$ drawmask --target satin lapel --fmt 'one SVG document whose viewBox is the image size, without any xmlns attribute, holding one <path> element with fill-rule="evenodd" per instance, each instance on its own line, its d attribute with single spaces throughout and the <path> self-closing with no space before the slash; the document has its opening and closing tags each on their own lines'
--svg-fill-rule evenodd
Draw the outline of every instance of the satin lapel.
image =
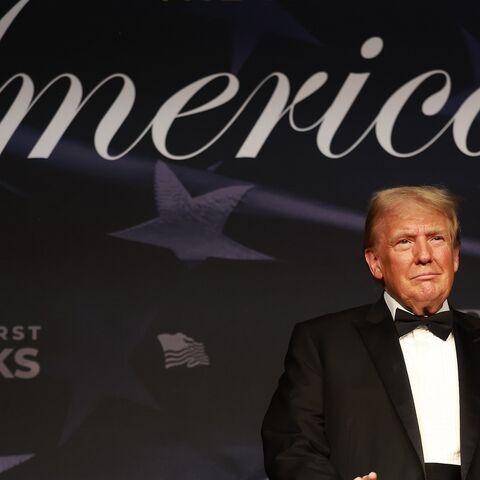
<svg viewBox="0 0 480 480">
<path fill-rule="evenodd" d="M 356 325 L 381 379 L 395 409 L 417 454 L 422 467 L 424 467 L 423 454 L 420 435 L 413 398 L 406 368 L 397 333 L 389 310 L 382 297 L 382 299 L 374 305 L 365 318 L 357 321 Z"/>
<path fill-rule="evenodd" d="M 459 380 L 460 414 L 461 458 L 461 466 L 462 480 L 466 479 L 478 443 L 480 424 L 479 410 L 480 406 L 480 331 L 474 324 L 470 316 L 454 311 L 454 334 L 456 346 Z"/>
</svg>

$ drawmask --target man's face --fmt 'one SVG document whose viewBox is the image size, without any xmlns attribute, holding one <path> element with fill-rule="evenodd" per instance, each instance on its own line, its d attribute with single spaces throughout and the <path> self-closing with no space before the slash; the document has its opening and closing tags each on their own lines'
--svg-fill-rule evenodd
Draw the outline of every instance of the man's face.
<svg viewBox="0 0 480 480">
<path fill-rule="evenodd" d="M 396 206 L 382 215 L 375 226 L 376 232 L 376 242 L 373 248 L 365 250 L 365 257 L 371 271 L 375 278 L 384 282 L 386 291 L 400 303 L 418 315 L 435 314 L 449 294 L 453 284 L 454 275 L 459 265 L 459 249 L 453 247 L 453 240 L 450 236 L 449 221 L 445 215 L 413 200 L 407 200 Z"/>
</svg>

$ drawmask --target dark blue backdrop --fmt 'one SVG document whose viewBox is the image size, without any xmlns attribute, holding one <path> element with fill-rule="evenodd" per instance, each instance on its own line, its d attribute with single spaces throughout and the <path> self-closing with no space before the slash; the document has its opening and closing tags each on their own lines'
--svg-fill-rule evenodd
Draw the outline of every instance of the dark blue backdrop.
<svg viewBox="0 0 480 480">
<path fill-rule="evenodd" d="M 364 212 L 369 195 L 376 189 L 403 184 L 443 184 L 461 196 L 464 245 L 452 303 L 459 308 L 480 309 L 476 281 L 480 267 L 478 120 L 480 76 L 479 6 L 464 0 L 427 5 L 409 1 L 387 6 L 383 3 L 262 0 L 116 1 L 4 0 L 1 5 L 0 42 L 0 283 L 0 477 L 7 479 L 264 479 L 259 431 L 262 417 L 281 371 L 284 354 L 293 323 L 324 313 L 375 300 L 380 293 L 369 276 L 361 251 Z"/>
</svg>

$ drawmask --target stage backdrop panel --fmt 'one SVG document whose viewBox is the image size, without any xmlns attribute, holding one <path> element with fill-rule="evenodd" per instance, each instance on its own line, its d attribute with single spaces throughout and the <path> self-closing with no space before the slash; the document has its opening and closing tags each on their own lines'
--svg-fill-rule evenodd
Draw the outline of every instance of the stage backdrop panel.
<svg viewBox="0 0 480 480">
<path fill-rule="evenodd" d="M 398 4 L 267 0 L 165 0 L 117 1 L 3 0 L 0 6 L 0 381 L 0 479 L 137 480 L 177 479 L 264 480 L 259 427 L 281 370 L 287 343 L 294 323 L 328 312 L 376 300 L 381 292 L 372 281 L 362 258 L 362 231 L 368 196 L 377 189 L 404 184 L 443 184 L 462 197 L 463 247 L 452 305 L 472 311 L 480 310 L 477 284 L 480 267 L 479 181 L 480 37 L 479 8 L 465 1 L 427 7 L 409 0 Z"/>
</svg>

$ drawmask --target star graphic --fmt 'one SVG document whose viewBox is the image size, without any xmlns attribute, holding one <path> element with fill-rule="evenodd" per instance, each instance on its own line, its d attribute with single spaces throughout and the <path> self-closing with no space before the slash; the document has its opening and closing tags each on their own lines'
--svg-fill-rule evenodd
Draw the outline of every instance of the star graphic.
<svg viewBox="0 0 480 480">
<path fill-rule="evenodd" d="M 115 237 L 172 249 L 180 260 L 188 262 L 197 262 L 202 261 L 210 257 L 239 260 L 272 260 L 272 258 L 244 246 L 232 240 L 222 233 L 225 223 L 232 212 L 252 186 L 244 185 L 221 188 L 193 198 L 165 163 L 157 160 L 154 176 L 155 197 L 158 217 L 144 223 L 110 234 Z"/>
<path fill-rule="evenodd" d="M 249 0 L 231 1 L 202 4 L 191 4 L 184 8 L 189 12 L 193 12 L 210 17 L 220 18 L 230 23 L 232 35 L 232 52 L 231 69 L 232 73 L 238 73 L 252 53 L 263 36 L 270 33 L 319 46 L 321 42 L 274 0 Z"/>
<path fill-rule="evenodd" d="M 74 305 L 74 317 L 69 319 L 68 329 L 70 337 L 74 339 L 61 359 L 50 359 L 41 366 L 46 375 L 62 379 L 72 387 L 72 397 L 64 423 L 59 445 L 64 444 L 76 431 L 104 398 L 122 398 L 146 407 L 158 409 L 158 406 L 136 375 L 128 360 L 131 351 L 145 333 L 147 327 L 157 315 L 156 309 L 138 305 L 107 291 L 95 288 L 96 292 L 88 291 L 88 301 L 81 297 Z M 116 316 L 112 315 L 111 309 L 108 305 L 117 305 Z M 134 297 L 136 292 L 130 292 Z"/>
<path fill-rule="evenodd" d="M 31 459 L 36 454 L 23 454 L 19 455 L 0 456 L 0 474 Z"/>
</svg>

